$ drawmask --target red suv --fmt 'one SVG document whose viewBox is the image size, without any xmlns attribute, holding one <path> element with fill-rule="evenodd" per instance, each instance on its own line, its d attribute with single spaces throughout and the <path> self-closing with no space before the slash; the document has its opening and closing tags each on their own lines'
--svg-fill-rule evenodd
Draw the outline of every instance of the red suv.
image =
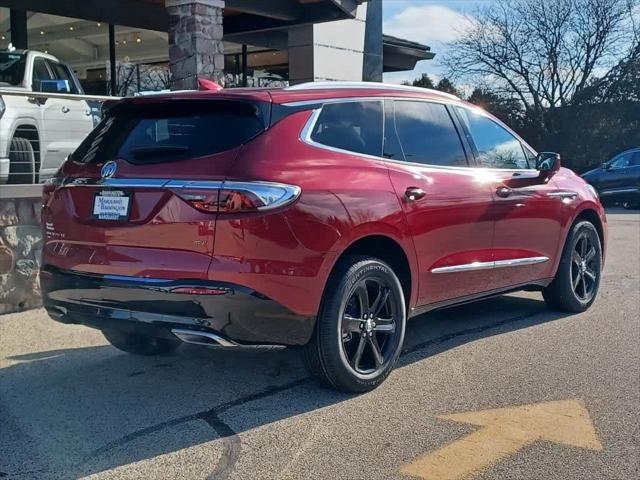
<svg viewBox="0 0 640 480">
<path fill-rule="evenodd" d="M 183 92 L 126 99 L 110 106 L 102 121 L 45 187 L 42 218 L 45 240 L 41 277 L 46 309 L 54 320 L 99 328 L 114 346 L 127 352 L 150 355 L 171 352 L 183 342 L 221 347 L 301 347 L 309 371 L 337 389 L 366 392 L 380 384 L 392 370 L 402 348 L 407 318 L 429 311 L 519 289 L 540 290 L 550 307 L 569 312 L 582 312 L 594 302 L 599 286 L 607 228 L 605 214 L 595 191 L 571 171 L 560 167 L 557 154 L 537 153 L 502 123 L 477 107 L 448 94 L 418 88 L 361 83 L 353 84 L 310 84 L 281 89 L 242 89 L 217 92 Z"/>
</svg>

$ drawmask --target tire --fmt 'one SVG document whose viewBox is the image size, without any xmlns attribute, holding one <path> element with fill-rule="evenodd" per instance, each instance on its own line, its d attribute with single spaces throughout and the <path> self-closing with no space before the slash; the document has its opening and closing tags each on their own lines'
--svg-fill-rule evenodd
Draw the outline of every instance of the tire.
<svg viewBox="0 0 640 480">
<path fill-rule="evenodd" d="M 111 345 L 124 352 L 139 355 L 149 356 L 170 354 L 174 351 L 181 345 L 181 341 L 162 338 L 151 337 L 143 335 L 128 333 L 112 330 L 103 330 L 102 333 Z"/>
<path fill-rule="evenodd" d="M 598 233 L 594 225 L 587 221 L 580 221 L 573 225 L 566 242 L 555 278 L 550 285 L 541 291 L 548 307 L 564 312 L 578 313 L 586 311 L 596 299 L 601 279 L 602 257 L 602 248 Z"/>
<path fill-rule="evenodd" d="M 323 383 L 341 391 L 359 393 L 369 391 L 380 385 L 392 371 L 401 352 L 404 339 L 406 323 L 406 312 L 403 289 L 400 282 L 391 268 L 379 259 L 363 256 L 348 256 L 340 261 L 327 283 L 323 297 L 321 309 L 311 341 L 303 349 L 303 360 L 309 372 Z"/>
<path fill-rule="evenodd" d="M 8 183 L 11 184 L 31 184 L 36 182 L 34 173 L 35 159 L 35 155 L 30 141 L 26 139 L 18 137 L 11 139 L 9 157 L 10 161 Z"/>
</svg>

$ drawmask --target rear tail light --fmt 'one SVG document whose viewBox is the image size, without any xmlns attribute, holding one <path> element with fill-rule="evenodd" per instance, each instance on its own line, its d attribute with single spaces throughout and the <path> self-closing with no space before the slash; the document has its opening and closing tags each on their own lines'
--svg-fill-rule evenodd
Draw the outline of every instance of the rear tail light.
<svg viewBox="0 0 640 480">
<path fill-rule="evenodd" d="M 204 188 L 200 185 L 196 184 L 180 186 L 179 188 L 172 188 L 172 191 L 185 201 L 198 210 L 209 213 L 239 213 L 265 211 L 280 208 L 289 204 L 296 200 L 301 192 L 300 187 L 291 185 L 267 182 L 240 182 L 226 181 L 214 186 L 210 184 Z"/>
<path fill-rule="evenodd" d="M 54 193 L 57 188 L 63 183 L 63 179 L 59 177 L 54 177 L 49 179 L 44 183 L 42 191 L 42 207 L 47 208 Z"/>
</svg>

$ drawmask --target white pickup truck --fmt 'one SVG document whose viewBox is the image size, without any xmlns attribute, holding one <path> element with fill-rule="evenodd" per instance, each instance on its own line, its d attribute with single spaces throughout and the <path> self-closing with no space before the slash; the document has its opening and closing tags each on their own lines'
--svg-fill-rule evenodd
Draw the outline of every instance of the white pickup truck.
<svg viewBox="0 0 640 480">
<path fill-rule="evenodd" d="M 83 94 L 82 88 L 72 69 L 51 55 L 31 50 L 0 50 L 0 183 L 36 183 L 53 176 L 66 157 L 76 148 L 93 127 L 92 110 L 84 99 L 72 97 Z M 16 92 L 40 92 L 69 94 L 64 98 L 46 98 L 26 95 L 18 96 L 10 94 Z"/>
</svg>

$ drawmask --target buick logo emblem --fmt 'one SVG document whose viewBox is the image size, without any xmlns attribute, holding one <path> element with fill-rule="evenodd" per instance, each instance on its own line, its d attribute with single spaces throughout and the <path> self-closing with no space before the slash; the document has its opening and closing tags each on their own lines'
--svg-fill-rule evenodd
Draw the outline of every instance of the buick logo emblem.
<svg viewBox="0 0 640 480">
<path fill-rule="evenodd" d="M 117 168 L 117 164 L 113 161 L 110 161 L 105 164 L 104 165 L 101 170 L 101 175 L 103 179 L 106 179 L 112 177 L 116 172 Z"/>
</svg>

